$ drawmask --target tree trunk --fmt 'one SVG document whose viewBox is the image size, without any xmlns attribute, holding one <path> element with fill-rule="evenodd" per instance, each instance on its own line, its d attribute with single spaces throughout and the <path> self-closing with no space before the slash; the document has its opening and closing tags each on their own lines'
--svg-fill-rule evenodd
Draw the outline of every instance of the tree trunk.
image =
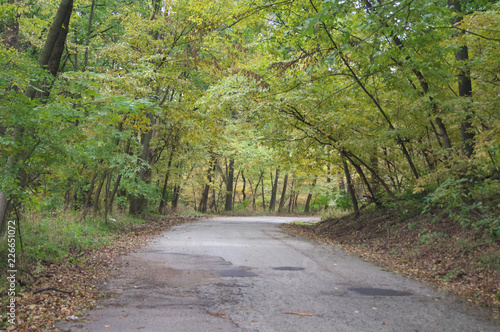
<svg viewBox="0 0 500 332">
<path fill-rule="evenodd" d="M 258 188 L 261 180 L 265 172 L 261 171 L 260 176 L 258 180 L 254 190 L 252 190 L 253 200 L 253 209 L 255 212 L 256 208 L 256 200 L 258 193 Z M 252 188 L 251 182 L 249 180 L 250 187 Z M 265 210 L 265 205 L 264 207 L 264 212 Z"/>
<path fill-rule="evenodd" d="M 167 191 L 170 173 L 171 166 L 175 149 L 175 146 L 173 146 L 169 156 L 169 158 L 167 166 L 167 171 L 166 171 L 164 183 L 162 191 L 162 195 L 161 200 L 159 206 L 159 213 L 161 214 L 165 213 L 163 211 L 166 203 L 167 195 Z"/>
<path fill-rule="evenodd" d="M 110 189 L 111 182 L 112 178 L 112 176 L 111 171 L 107 177 L 107 181 L 106 183 L 105 190 L 104 209 L 104 219 L 107 224 L 109 209 Z"/>
<path fill-rule="evenodd" d="M 8 213 L 7 213 L 9 202 L 4 192 L 0 192 L 0 235 L 4 235 L 3 234 L 6 228 L 7 221 L 7 217 Z"/>
<path fill-rule="evenodd" d="M 179 198 L 180 198 L 181 189 L 180 185 L 176 185 L 174 188 L 174 199 L 172 203 L 172 208 L 174 212 L 176 212 L 178 207 Z"/>
<path fill-rule="evenodd" d="M 472 117 L 467 107 L 464 111 L 466 113 L 465 118 L 461 123 L 462 154 L 470 158 L 474 151 L 474 134 L 472 124 Z M 470 70 L 461 68 L 457 76 L 458 82 L 459 97 L 470 98 L 472 94 L 472 84 L 470 74 Z M 452 25 L 455 25 L 463 20 L 461 4 L 459 0 L 448 0 L 448 4 L 456 15 L 452 19 Z M 458 63 L 468 63 L 469 59 L 469 54 L 467 45 L 461 45 L 455 54 L 455 58 Z M 459 36 L 465 32 L 459 32 L 454 35 Z M 463 65 L 459 65 L 459 67 L 463 67 Z"/>
<path fill-rule="evenodd" d="M 61 62 L 62 55 L 64 51 L 66 42 L 66 38 L 69 31 L 69 24 L 72 12 L 72 0 L 71 2 L 71 8 L 66 8 L 65 10 L 63 23 L 60 28 L 56 41 L 51 52 L 49 60 L 47 64 L 47 68 L 53 76 L 56 76 L 59 70 L 59 66 Z M 48 95 L 48 90 L 45 94 Z"/>
<path fill-rule="evenodd" d="M 233 209 L 233 197 L 232 193 L 233 191 L 234 169 L 234 159 L 231 158 L 227 167 L 226 189 L 225 200 L 225 211 L 232 211 Z"/>
<path fill-rule="evenodd" d="M 443 120 L 439 117 L 435 117 L 436 123 L 439 129 L 439 133 L 443 143 L 443 147 L 447 149 L 451 149 L 452 147 L 452 145 L 447 132 L 446 127 L 443 122 Z"/>
<path fill-rule="evenodd" d="M 287 173 L 284 178 L 283 188 L 282 191 L 279 205 L 278 210 L 279 214 L 283 212 L 285 203 L 287 186 L 288 178 L 288 173 Z"/>
<path fill-rule="evenodd" d="M 309 193 L 307 197 L 304 209 L 304 213 L 309 213 L 310 211 L 310 205 L 313 195 L 312 193 Z M 316 185 L 317 179 L 316 177 L 313 181 L 312 186 L 313 187 L 317 186 Z"/>
<path fill-rule="evenodd" d="M 122 174 L 119 174 L 116 180 L 112 191 L 110 196 L 108 204 L 108 208 L 109 214 L 112 214 L 113 208 L 114 199 L 120 184 L 122 176 Z"/>
<path fill-rule="evenodd" d="M 391 198 L 396 199 L 398 198 L 392 192 L 389 187 L 385 182 L 377 173 L 377 172 L 360 158 L 352 153 L 352 152 L 344 150 L 341 150 L 341 156 L 342 154 L 344 158 L 348 158 L 352 165 L 354 162 L 351 158 L 355 159 L 369 171 L 373 177 L 374 178 L 378 180 L 379 182 L 384 188 Z"/>
<path fill-rule="evenodd" d="M 310 203 L 312 199 L 313 194 L 311 193 L 309 193 L 307 197 L 304 209 L 304 213 L 310 213 Z"/>
<path fill-rule="evenodd" d="M 233 191 L 232 205 L 234 209 L 236 198 L 237 190 L 237 186 L 239 178 L 240 172 L 238 172 L 236 178 L 234 182 Z"/>
<path fill-rule="evenodd" d="M 266 211 L 265 195 L 264 184 L 264 178 L 265 177 L 261 176 L 262 186 L 261 185 L 262 189 L 261 187 L 262 195 L 262 201 L 263 211 Z M 262 176 L 264 174 L 263 170 L 262 172 Z"/>
<path fill-rule="evenodd" d="M 88 62 L 89 46 L 92 30 L 93 19 L 95 11 L 96 4 L 96 0 L 92 0 L 90 12 L 86 39 L 85 42 L 84 63 L 83 67 L 83 71 L 85 71 L 87 67 Z"/>
<path fill-rule="evenodd" d="M 138 175 L 139 179 L 146 183 L 149 174 L 147 165 L 149 164 L 150 156 L 150 144 L 153 134 L 153 129 L 151 129 L 143 135 L 142 142 L 143 148 L 139 162 L 141 167 Z M 137 215 L 141 213 L 145 210 L 147 201 L 143 194 L 139 194 L 139 195 L 131 197 L 130 202 L 129 213 L 133 215 Z M 147 114 L 151 125 L 155 124 L 154 123 L 153 115 Z"/>
<path fill-rule="evenodd" d="M 363 171 L 360 166 L 354 163 L 351 165 L 353 165 L 357 172 L 359 176 L 360 176 L 366 187 L 366 188 L 370 194 L 371 197 L 373 202 L 375 203 L 377 207 L 381 207 L 381 203 L 377 200 L 375 193 L 367 179 Z"/>
<path fill-rule="evenodd" d="M 64 39 L 66 37 L 69 25 L 69 18 L 72 12 L 73 8 L 73 0 L 62 0 L 59 5 L 58 10 L 55 16 L 48 34 L 46 41 L 42 50 L 40 54 L 38 62 L 41 67 L 45 67 L 47 66 L 56 46 L 60 35 L 64 35 Z"/>
<path fill-rule="evenodd" d="M 97 179 L 97 171 L 95 171 L 88 191 L 87 194 L 82 210 L 82 215 L 81 220 L 84 220 L 86 217 L 90 203 L 94 188 L 96 177 Z"/>
<path fill-rule="evenodd" d="M 251 179 L 249 178 L 248 180 L 251 193 L 250 192 L 252 199 L 252 210 L 255 211 L 255 203 L 256 201 L 255 196 L 256 198 L 256 193 L 254 193 L 253 185 Z"/>
<path fill-rule="evenodd" d="M 99 203 L 99 200 L 103 185 L 104 185 L 106 178 L 106 173 L 104 173 L 101 178 L 101 180 L 97 189 L 95 197 L 95 202 L 93 208 L 93 214 L 95 218 L 97 215 Z"/>
<path fill-rule="evenodd" d="M 205 185 L 200 202 L 198 209 L 199 212 L 206 213 L 207 211 L 210 186 L 213 180 L 213 175 L 215 172 L 215 156 L 212 156 L 209 167 L 207 178 L 208 183 Z"/>
<path fill-rule="evenodd" d="M 295 179 L 292 179 L 291 187 L 290 192 L 290 197 L 288 207 L 288 212 L 290 213 L 292 211 L 292 207 L 294 195 Z"/>
<path fill-rule="evenodd" d="M 244 173 L 242 170 L 241 173 L 243 182 L 243 186 L 242 191 L 243 201 L 247 200 L 246 199 L 246 195 L 245 191 L 246 187 L 246 179 L 244 175 Z"/>
<path fill-rule="evenodd" d="M 350 196 L 353 207 L 354 212 L 356 216 L 359 216 L 359 210 L 358 203 L 352 183 L 348 165 L 345 157 L 345 153 L 343 150 L 340 152 L 344 170 L 344 172 L 346 180 L 348 192 Z"/>
<path fill-rule="evenodd" d="M 202 213 L 206 213 L 208 205 L 208 198 L 209 194 L 210 186 L 209 184 L 206 184 L 202 193 L 202 198 L 201 196 L 200 202 L 198 207 L 198 211 Z"/>
<path fill-rule="evenodd" d="M 279 168 L 280 167 L 276 168 L 276 172 L 274 182 L 272 186 L 271 199 L 269 207 L 269 211 L 272 212 L 276 211 L 275 210 L 276 204 L 277 191 L 279 175 Z M 271 180 L 272 178 L 272 173 L 271 175 Z"/>
</svg>

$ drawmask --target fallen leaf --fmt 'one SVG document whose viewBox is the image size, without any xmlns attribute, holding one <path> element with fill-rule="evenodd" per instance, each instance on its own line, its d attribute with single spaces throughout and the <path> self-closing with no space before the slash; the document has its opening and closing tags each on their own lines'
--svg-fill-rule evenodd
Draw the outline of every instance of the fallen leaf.
<svg viewBox="0 0 500 332">
<path fill-rule="evenodd" d="M 299 312 L 293 312 L 290 311 L 286 312 L 282 312 L 285 314 L 290 314 L 304 316 L 313 316 L 313 315 L 309 313 Z"/>
<path fill-rule="evenodd" d="M 211 315 L 220 317 L 225 318 L 226 314 L 217 312 L 213 312 L 209 314 L 211 314 Z"/>
</svg>

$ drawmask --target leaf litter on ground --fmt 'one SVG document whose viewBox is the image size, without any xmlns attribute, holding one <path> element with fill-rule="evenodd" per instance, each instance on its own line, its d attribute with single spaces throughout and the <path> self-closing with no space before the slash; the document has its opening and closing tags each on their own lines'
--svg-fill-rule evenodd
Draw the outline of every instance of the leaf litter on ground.
<svg viewBox="0 0 500 332">
<path fill-rule="evenodd" d="M 78 320 L 82 316 L 84 311 L 95 307 L 97 302 L 105 296 L 98 287 L 108 276 L 110 271 L 116 269 L 115 265 L 118 257 L 140 249 L 155 235 L 175 225 L 194 220 L 194 217 L 149 217 L 148 222 L 131 227 L 126 233 L 115 236 L 111 243 L 95 250 L 86 250 L 77 254 L 70 254 L 60 263 L 49 264 L 41 273 L 32 273 L 27 271 L 19 276 L 20 291 L 16 294 L 17 318 L 17 325 L 4 328 L 8 331 L 16 332 L 35 331 L 59 331 L 55 326 L 58 321 Z"/>
</svg>

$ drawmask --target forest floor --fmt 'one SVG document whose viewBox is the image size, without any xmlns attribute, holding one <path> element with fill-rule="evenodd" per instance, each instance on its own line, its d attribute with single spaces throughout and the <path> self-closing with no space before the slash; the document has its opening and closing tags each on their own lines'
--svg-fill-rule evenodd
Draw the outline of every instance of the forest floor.
<svg viewBox="0 0 500 332">
<path fill-rule="evenodd" d="M 426 216 L 419 216 L 403 221 L 396 214 L 386 211 L 366 212 L 359 217 L 347 216 L 314 224 L 283 224 L 283 229 L 290 233 L 298 234 L 317 241 L 336 246 L 350 253 L 357 255 L 390 271 L 416 279 L 436 288 L 450 293 L 475 306 L 488 308 L 493 319 L 500 321 L 500 241 L 493 241 L 489 236 L 479 236 L 471 231 L 463 228 L 454 221 L 444 218 L 433 218 Z"/>
<path fill-rule="evenodd" d="M 17 292 L 16 302 L 17 322 L 16 326 L 6 326 L 6 316 L 0 326 L 0 330 L 16 332 L 27 331 L 54 331 L 56 322 L 63 320 L 76 320 L 84 310 L 93 308 L 98 300 L 104 296 L 97 286 L 109 276 L 110 272 L 116 268 L 115 263 L 117 257 L 137 250 L 155 235 L 173 226 L 194 220 L 196 217 L 147 217 L 148 222 L 132 226 L 125 233 L 115 236 L 110 243 L 98 249 L 81 251 L 69 254 L 61 263 L 52 263 L 44 262 L 44 270 L 35 273 L 35 267 L 25 267 L 18 277 L 20 288 Z"/>
</svg>

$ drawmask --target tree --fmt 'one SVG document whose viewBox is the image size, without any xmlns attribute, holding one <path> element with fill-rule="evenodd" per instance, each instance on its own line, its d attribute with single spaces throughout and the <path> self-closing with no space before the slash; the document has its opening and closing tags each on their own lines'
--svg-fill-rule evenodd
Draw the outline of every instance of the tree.
<svg viewBox="0 0 500 332">
<path fill-rule="evenodd" d="M 73 8 L 73 0 L 61 0 L 59 6 L 52 23 L 43 48 L 40 53 L 38 63 L 40 67 L 49 70 L 53 77 L 57 75 L 64 46 L 69 27 L 69 23 Z M 7 159 L 6 168 L 2 173 L 12 172 L 16 173 L 25 179 L 20 180 L 20 186 L 23 187 L 27 183 L 26 172 L 19 163 L 25 164 L 30 155 L 34 151 L 18 151 L 17 156 L 11 153 Z M 6 46 L 14 49 L 18 49 L 18 35 L 19 27 L 17 13 L 15 17 L 10 16 L 4 39 Z M 5 187 L 0 188 L 0 233 L 3 233 L 5 228 L 9 201 L 12 202 L 14 196 L 5 192 Z M 12 141 L 22 142 L 26 128 L 18 124 L 13 127 Z M 36 93 L 34 88 L 29 87 L 25 91 L 26 97 L 33 99 Z M 47 90 L 44 94 L 48 94 Z"/>
</svg>

